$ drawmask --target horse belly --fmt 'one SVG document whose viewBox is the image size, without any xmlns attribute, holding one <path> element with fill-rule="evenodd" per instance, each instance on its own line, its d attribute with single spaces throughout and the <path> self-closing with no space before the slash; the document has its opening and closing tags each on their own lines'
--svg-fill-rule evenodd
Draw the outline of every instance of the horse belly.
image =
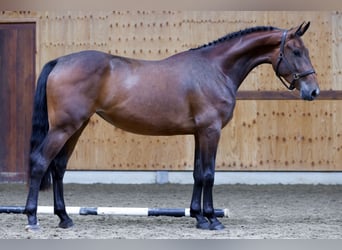
<svg viewBox="0 0 342 250">
<path fill-rule="evenodd" d="M 137 100 L 129 101 L 127 100 L 122 103 L 117 105 L 109 110 L 97 111 L 100 116 L 115 126 L 126 131 L 138 134 L 151 135 L 166 135 L 189 134 L 193 132 L 194 126 L 193 119 L 190 117 L 188 109 L 179 105 L 173 105 L 170 103 L 166 103 L 158 102 L 154 99 L 149 98 L 149 100 Z"/>
</svg>

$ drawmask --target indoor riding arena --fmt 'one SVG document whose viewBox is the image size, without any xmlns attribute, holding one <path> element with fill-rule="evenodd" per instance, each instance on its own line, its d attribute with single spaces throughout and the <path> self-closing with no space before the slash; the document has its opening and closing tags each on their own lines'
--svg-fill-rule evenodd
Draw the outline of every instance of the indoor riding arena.
<svg viewBox="0 0 342 250">
<path fill-rule="evenodd" d="M 0 225 L 0 238 L 5 239 L 271 239 L 342 239 L 342 12 L 336 11 L 134 11 L 0 11 L 0 115 Z M 272 52 L 276 56 L 263 59 L 263 64 L 248 72 L 236 95 L 236 102 L 233 118 L 226 120 L 220 134 L 216 157 L 211 158 L 202 152 L 211 148 L 211 144 L 203 146 L 198 140 L 202 131 L 159 134 L 145 135 L 125 131 L 126 119 L 116 127 L 108 122 L 112 117 L 102 115 L 100 107 L 91 117 L 79 138 L 67 166 L 63 181 L 66 210 L 73 222 L 61 227 L 59 217 L 54 214 L 54 189 L 58 190 L 55 199 L 64 196 L 54 178 L 53 188 L 39 192 L 36 227 L 28 227 L 28 213 L 33 199 L 30 175 L 30 146 L 33 109 L 38 78 L 45 64 L 58 57 L 85 50 L 97 50 L 123 58 L 120 65 L 130 62 L 138 63 L 162 62 L 173 55 L 191 53 L 221 45 L 232 40 L 236 41 L 229 48 L 252 58 L 256 50 L 243 51 L 244 38 L 261 30 L 272 30 L 277 41 Z M 203 78 L 214 66 L 195 72 L 197 57 L 189 63 L 184 63 L 187 58 L 180 62 L 188 72 L 184 73 L 192 81 Z M 155 113 L 156 100 L 161 97 L 141 91 L 140 95 L 149 96 L 140 105 L 152 106 L 150 116 Z M 96 60 L 89 57 L 82 68 L 64 77 L 66 82 L 94 65 Z M 140 76 L 127 75 L 127 95 L 137 87 Z M 160 80 L 178 65 L 172 65 L 156 73 L 154 69 L 146 73 Z M 51 111 L 52 98 L 58 103 L 59 94 L 48 95 L 53 87 L 47 82 L 45 102 Z M 309 79 L 317 79 L 317 87 L 307 96 L 302 94 Z M 206 165 L 215 164 L 215 179 L 211 197 L 209 181 L 213 172 L 207 173 Z M 194 215 L 196 200 L 203 199 L 203 212 Z M 309 58 L 304 62 L 312 65 L 303 67 L 304 73 L 296 70 L 304 56 Z M 301 40 L 307 49 L 292 52 L 292 46 L 302 46 Z M 178 102 L 168 106 L 174 113 L 179 110 Z M 203 173 L 201 182 L 193 185 L 195 177 Z M 191 120 L 197 125 L 204 115 Z M 181 77 L 174 77 L 167 86 L 177 81 Z M 49 123 L 53 125 L 54 120 L 50 111 Z M 267 49 L 259 45 L 258 54 Z M 177 124 L 178 120 L 169 118 L 168 122 Z M 212 129 L 204 135 L 210 140 Z M 279 39 L 271 26 L 278 28 Z M 85 109 L 74 105 L 73 111 Z M 219 105 L 224 105 L 232 100 L 224 100 Z M 128 57 L 147 61 L 131 61 Z M 76 95 L 65 103 L 77 100 Z M 202 168 L 193 174 L 196 165 Z M 114 120 L 124 117 L 121 112 Z M 297 43 L 289 44 L 295 38 Z M 293 85 L 294 91 L 287 90 Z M 232 81 L 227 75 L 227 83 Z M 200 192 L 195 191 L 199 184 Z M 49 144 L 44 142 L 40 148 Z M 72 67 L 72 58 L 68 63 Z"/>
</svg>

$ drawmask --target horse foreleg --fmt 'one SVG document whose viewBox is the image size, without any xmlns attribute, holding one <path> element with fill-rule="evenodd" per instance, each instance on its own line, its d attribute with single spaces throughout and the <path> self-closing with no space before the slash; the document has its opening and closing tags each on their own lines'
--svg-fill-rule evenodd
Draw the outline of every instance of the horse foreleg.
<svg viewBox="0 0 342 250">
<path fill-rule="evenodd" d="M 214 126 L 207 129 L 202 132 L 200 137 L 201 159 L 202 170 L 203 190 L 203 215 L 209 220 L 210 224 L 209 229 L 212 230 L 220 230 L 225 228 L 217 218 L 214 211 L 213 200 L 213 190 L 215 170 L 215 165 L 216 155 L 220 134 L 221 128 L 218 126 Z"/>
<path fill-rule="evenodd" d="M 205 218 L 203 215 L 201 206 L 202 200 L 203 179 L 202 177 L 203 175 L 201 165 L 201 157 L 199 140 L 197 135 L 195 135 L 195 151 L 194 168 L 193 175 L 194 181 L 192 198 L 190 208 L 191 217 L 195 217 L 197 222 L 196 227 L 200 229 L 209 229 L 210 224 L 209 223 Z"/>
</svg>

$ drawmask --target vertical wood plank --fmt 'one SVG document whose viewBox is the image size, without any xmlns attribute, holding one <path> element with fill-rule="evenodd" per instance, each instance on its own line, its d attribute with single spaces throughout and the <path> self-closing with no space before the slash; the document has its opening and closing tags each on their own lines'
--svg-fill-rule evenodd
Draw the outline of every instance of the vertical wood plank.
<svg viewBox="0 0 342 250">
<path fill-rule="evenodd" d="M 342 13 L 340 12 L 336 12 L 332 14 L 332 66 L 332 70 L 333 80 L 331 84 L 331 89 L 338 90 L 342 90 Z"/>
</svg>

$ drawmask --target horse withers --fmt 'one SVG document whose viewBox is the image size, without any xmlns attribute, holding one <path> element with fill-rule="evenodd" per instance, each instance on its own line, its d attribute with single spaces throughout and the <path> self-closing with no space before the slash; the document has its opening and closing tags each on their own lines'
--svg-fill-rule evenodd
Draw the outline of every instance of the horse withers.
<svg viewBox="0 0 342 250">
<path fill-rule="evenodd" d="M 46 189 L 52 181 L 54 198 L 54 212 L 60 219 L 59 227 L 69 228 L 74 224 L 66 212 L 63 191 L 63 178 L 68 160 L 72 153 L 78 139 L 93 114 L 97 114 L 110 123 L 117 127 L 130 132 L 146 135 L 172 135 L 193 134 L 195 143 L 194 176 L 193 194 L 190 206 L 191 216 L 197 219 L 196 228 L 216 230 L 225 228 L 215 216 L 213 202 L 213 192 L 216 154 L 222 128 L 232 119 L 238 88 L 251 70 L 261 64 L 267 63 L 272 65 L 276 74 L 288 89 L 297 89 L 304 100 L 312 100 L 320 94 L 315 72 L 309 58 L 308 51 L 301 38 L 311 23 L 304 23 L 298 27 L 287 30 L 271 27 L 254 27 L 232 33 L 203 46 L 176 54 L 163 60 L 155 61 L 139 60 L 121 57 L 97 51 L 84 51 L 63 56 L 51 61 L 45 65 L 38 79 L 34 103 L 30 158 L 29 189 L 25 211 L 28 217 L 27 229 L 34 230 L 39 228 L 37 220 L 38 189 Z"/>
</svg>

